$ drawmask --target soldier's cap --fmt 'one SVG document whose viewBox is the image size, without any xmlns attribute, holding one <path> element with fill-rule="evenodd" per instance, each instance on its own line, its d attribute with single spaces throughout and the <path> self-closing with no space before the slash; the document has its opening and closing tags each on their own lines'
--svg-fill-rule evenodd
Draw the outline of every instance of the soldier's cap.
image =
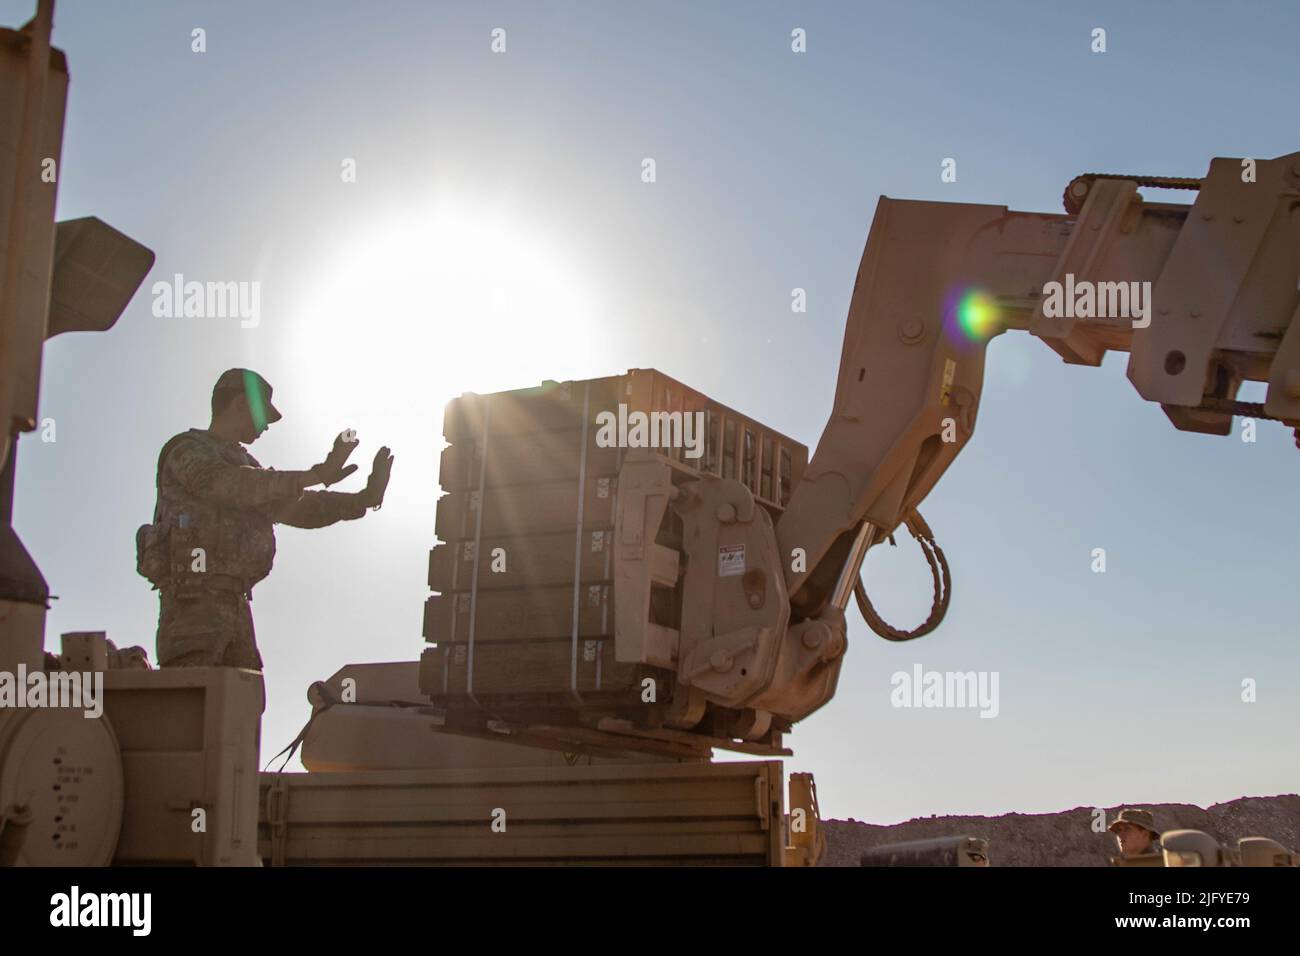
<svg viewBox="0 0 1300 956">
<path fill-rule="evenodd" d="M 281 420 L 282 414 L 271 404 L 272 386 L 259 374 L 248 369 L 232 368 L 222 373 L 213 389 L 213 397 L 222 392 L 240 391 L 245 394 L 250 411 L 258 427 Z"/>
<path fill-rule="evenodd" d="M 1155 828 L 1153 815 L 1149 811 L 1136 808 L 1122 808 L 1118 812 L 1114 821 L 1108 826 L 1108 830 L 1112 831 L 1121 824 L 1128 823 L 1144 829 L 1158 837 L 1161 832 Z"/>
</svg>

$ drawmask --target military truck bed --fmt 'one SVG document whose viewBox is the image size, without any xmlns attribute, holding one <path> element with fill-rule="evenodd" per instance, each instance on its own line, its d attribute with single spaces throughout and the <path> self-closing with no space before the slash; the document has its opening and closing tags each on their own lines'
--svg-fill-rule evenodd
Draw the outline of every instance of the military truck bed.
<svg viewBox="0 0 1300 956">
<path fill-rule="evenodd" d="M 620 766 L 612 765 L 482 770 L 400 771 L 260 775 L 259 853 L 267 865 L 707 865 L 780 866 L 783 861 L 783 768 L 779 760 L 721 764 L 693 763 Z"/>
</svg>

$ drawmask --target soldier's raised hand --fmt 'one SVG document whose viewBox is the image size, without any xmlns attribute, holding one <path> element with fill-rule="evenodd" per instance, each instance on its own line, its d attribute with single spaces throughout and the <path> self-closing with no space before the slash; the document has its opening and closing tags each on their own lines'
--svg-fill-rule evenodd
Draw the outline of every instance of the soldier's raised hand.
<svg viewBox="0 0 1300 956">
<path fill-rule="evenodd" d="M 371 472 L 365 488 L 361 494 L 363 500 L 367 507 L 379 508 L 382 504 L 385 492 L 389 482 L 394 458 L 388 447 L 382 447 L 376 454 L 374 458 Z"/>
<path fill-rule="evenodd" d="M 336 437 L 332 450 L 324 461 L 310 470 L 319 482 L 327 486 L 337 483 L 357 470 L 357 465 L 345 465 L 347 459 L 358 446 L 357 434 L 351 429 L 346 429 Z"/>
</svg>

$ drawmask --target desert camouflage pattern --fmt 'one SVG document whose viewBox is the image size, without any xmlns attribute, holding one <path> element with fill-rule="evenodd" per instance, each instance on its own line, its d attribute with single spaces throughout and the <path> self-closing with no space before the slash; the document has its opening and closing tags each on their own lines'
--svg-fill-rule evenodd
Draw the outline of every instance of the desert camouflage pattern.
<svg viewBox="0 0 1300 956">
<path fill-rule="evenodd" d="M 157 642 L 158 664 L 165 667 L 187 667 L 228 666 L 260 670 L 264 668 L 256 643 L 249 598 L 247 594 L 201 584 L 196 588 L 178 592 L 165 589 L 160 591 L 160 615 Z"/>
<path fill-rule="evenodd" d="M 315 481 L 307 471 L 279 471 L 263 468 L 241 444 L 216 437 L 205 430 L 194 429 L 173 438 L 160 454 L 156 527 L 162 547 L 170 554 L 167 574 L 153 582 L 161 597 L 157 647 L 159 666 L 235 666 L 261 670 L 262 664 L 256 645 L 249 601 L 253 586 L 270 574 L 275 554 L 274 523 L 304 528 L 324 527 L 340 520 L 359 518 L 366 510 L 358 495 L 303 489 Z"/>
</svg>

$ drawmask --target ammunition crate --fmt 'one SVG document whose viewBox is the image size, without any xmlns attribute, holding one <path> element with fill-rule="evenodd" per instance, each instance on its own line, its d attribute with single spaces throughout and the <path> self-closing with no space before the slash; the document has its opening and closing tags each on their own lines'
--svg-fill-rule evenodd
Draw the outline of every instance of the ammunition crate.
<svg viewBox="0 0 1300 956">
<path fill-rule="evenodd" d="M 685 439 L 685 415 L 703 412 L 704 435 L 691 435 L 699 454 L 690 458 L 684 441 L 649 450 L 671 461 L 680 481 L 702 473 L 741 480 L 774 516 L 782 510 L 807 463 L 807 448 L 653 370 L 634 370 L 619 376 L 483 395 L 468 394 L 450 402 L 445 412 L 440 481 L 446 493 L 437 508 L 436 531 L 440 541 L 430 552 L 429 585 L 434 594 L 425 602 L 424 635 L 432 645 L 422 657 L 421 687 L 435 702 L 448 708 L 592 706 L 614 713 L 646 710 L 640 700 L 641 676 L 655 674 L 664 688 L 673 687 L 671 676 L 642 665 L 616 661 L 614 653 L 614 538 L 618 514 L 618 476 L 628 449 L 602 439 L 602 423 L 626 421 L 633 413 L 680 413 L 674 438 Z M 674 595 L 665 591 L 651 608 L 657 622 L 676 627 Z M 679 521 L 670 511 L 657 541 L 676 547 Z"/>
</svg>

